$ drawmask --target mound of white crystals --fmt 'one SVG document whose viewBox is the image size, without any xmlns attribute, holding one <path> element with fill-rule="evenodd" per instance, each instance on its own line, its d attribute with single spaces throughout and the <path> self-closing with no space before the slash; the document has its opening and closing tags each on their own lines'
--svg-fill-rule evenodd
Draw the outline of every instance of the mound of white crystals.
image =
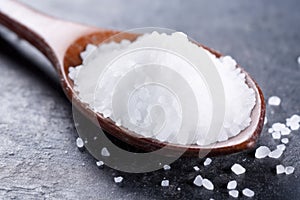
<svg viewBox="0 0 300 200">
<path fill-rule="evenodd" d="M 161 141 L 182 144 L 192 144 L 205 145 L 220 141 L 224 141 L 231 137 L 235 136 L 251 124 L 250 114 L 255 104 L 255 92 L 245 84 L 245 75 L 240 69 L 236 67 L 237 63 L 229 56 L 218 58 L 202 48 L 190 42 L 185 34 L 177 32 L 170 35 L 155 32 L 141 36 L 133 42 L 124 40 L 119 43 L 112 42 L 101 44 L 99 47 L 88 45 L 86 51 L 81 54 L 83 61 L 82 65 L 70 69 L 69 77 L 74 80 L 75 89 L 78 93 L 80 100 L 88 104 L 94 110 L 115 121 L 117 126 L 122 126 L 144 137 L 156 138 Z M 221 132 L 217 137 L 212 139 L 213 136 L 204 134 L 209 130 L 213 107 L 210 93 L 202 76 L 197 70 L 201 68 L 201 63 L 197 63 L 196 68 L 184 61 L 191 59 L 197 60 L 203 52 L 208 54 L 216 67 L 224 87 L 225 97 L 225 118 Z M 146 83 L 148 74 L 153 68 L 161 73 L 149 74 L 150 79 L 160 83 L 168 80 L 172 86 L 185 95 L 183 100 L 179 95 L 173 93 L 173 88 L 167 89 L 158 84 L 136 85 L 132 88 L 126 88 L 131 82 L 144 80 Z M 189 123 L 185 128 L 185 132 L 193 135 L 191 140 L 178 139 L 174 140 L 174 136 L 186 116 L 192 118 L 193 114 L 198 116 L 198 121 Z M 188 111 L 183 111 L 186 102 L 195 102 L 188 106 Z M 156 65 L 150 68 L 151 59 L 155 60 Z M 157 48 L 158 50 L 153 52 L 145 47 Z M 188 89 L 183 88 L 184 83 L 188 83 Z M 139 63 L 149 63 L 146 67 Z M 139 74 L 131 75 L 132 71 Z M 159 64 L 162 64 L 158 68 L 154 68 Z M 189 114 L 183 116 L 184 112 Z M 170 76 L 175 72 L 174 77 Z M 167 52 L 177 52 L 172 54 Z"/>
</svg>

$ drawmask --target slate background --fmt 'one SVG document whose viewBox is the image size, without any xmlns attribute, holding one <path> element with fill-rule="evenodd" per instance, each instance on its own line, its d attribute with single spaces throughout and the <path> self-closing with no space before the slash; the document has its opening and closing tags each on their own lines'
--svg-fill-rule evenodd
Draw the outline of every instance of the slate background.
<svg viewBox="0 0 300 200">
<path fill-rule="evenodd" d="M 100 170 L 95 166 L 95 160 L 87 153 L 80 153 L 75 146 L 76 132 L 72 119 L 71 105 L 64 96 L 54 71 L 48 61 L 26 43 L 1 27 L 0 34 L 0 134 L 1 141 L 0 150 L 0 199 L 211 199 L 230 199 L 225 186 L 230 179 L 238 179 L 238 190 L 248 187 L 256 192 L 255 199 L 299 199 L 300 193 L 300 141 L 299 131 L 289 135 L 290 142 L 283 156 L 277 160 L 272 159 L 254 160 L 253 150 L 229 156 L 213 158 L 213 163 L 207 167 L 202 167 L 203 160 L 195 159 L 181 159 L 172 165 L 171 171 L 161 171 L 145 174 L 126 174 L 107 168 Z M 300 4 L 298 0 L 248 1 L 232 0 L 228 1 L 218 0 L 192 0 L 188 1 L 178 0 L 143 0 L 110 0 L 79 0 L 75 1 L 43 0 L 22 0 L 28 4 L 42 11 L 61 18 L 107 28 L 123 30 L 148 26 L 165 27 L 185 32 L 196 40 L 233 57 L 254 77 L 262 88 L 266 97 L 277 95 L 282 98 L 282 105 L 277 108 L 268 107 L 267 113 L 270 123 L 281 121 L 295 113 L 300 113 L 300 67 L 297 63 L 297 58 L 300 54 L 300 16 L 299 12 Z M 212 180 L 216 188 L 213 192 L 192 185 L 193 178 L 198 174 L 191 168 L 197 164 L 201 169 L 200 174 Z M 296 167 L 295 173 L 288 176 L 275 174 L 275 166 L 280 163 Z M 279 142 L 272 139 L 265 129 L 259 141 L 259 145 L 267 145 L 274 148 Z M 238 177 L 230 172 L 230 166 L 236 162 L 241 163 L 247 170 L 246 174 Z M 112 181 L 115 175 L 124 175 L 123 187 L 118 186 Z M 159 185 L 164 176 L 170 180 L 170 187 L 164 189 Z M 179 186 L 182 191 L 176 191 Z"/>
</svg>

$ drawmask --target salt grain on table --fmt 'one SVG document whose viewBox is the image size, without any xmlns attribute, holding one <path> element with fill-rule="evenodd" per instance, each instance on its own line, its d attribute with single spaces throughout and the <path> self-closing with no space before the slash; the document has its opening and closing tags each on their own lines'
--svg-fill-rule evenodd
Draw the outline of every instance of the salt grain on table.
<svg viewBox="0 0 300 200">
<path fill-rule="evenodd" d="M 195 185 L 199 187 L 202 186 L 203 178 L 199 175 L 197 175 L 194 180 L 193 183 Z"/>
<path fill-rule="evenodd" d="M 280 132 L 276 131 L 272 133 L 273 140 L 274 139 L 280 139 L 281 137 L 281 136 Z"/>
<path fill-rule="evenodd" d="M 288 175 L 294 173 L 295 168 L 291 166 L 289 166 L 285 168 L 285 172 L 287 176 Z"/>
<path fill-rule="evenodd" d="M 164 180 L 161 182 L 161 186 L 164 187 L 168 187 L 169 185 L 169 180 Z"/>
<path fill-rule="evenodd" d="M 282 128 L 280 132 L 281 132 L 281 135 L 288 135 L 292 132 L 291 131 L 289 128 L 285 127 L 283 128 Z"/>
<path fill-rule="evenodd" d="M 281 123 L 277 123 L 279 122 L 275 123 L 272 125 L 273 132 L 274 131 L 278 131 L 279 132 L 286 127 L 285 124 Z"/>
<path fill-rule="evenodd" d="M 102 167 L 104 166 L 104 162 L 102 161 L 97 161 L 96 163 L 97 167 L 101 168 Z"/>
<path fill-rule="evenodd" d="M 285 173 L 285 167 L 282 165 L 277 165 L 276 168 L 276 174 L 281 174 Z"/>
<path fill-rule="evenodd" d="M 255 157 L 259 159 L 267 157 L 271 151 L 270 150 L 268 147 L 264 146 L 260 146 L 260 147 L 256 149 L 255 156 Z"/>
<path fill-rule="evenodd" d="M 165 165 L 163 166 L 164 170 L 170 170 L 172 168 L 168 165 Z"/>
<path fill-rule="evenodd" d="M 230 192 L 229 190 L 229 195 L 232 197 L 237 198 L 239 195 L 239 191 L 237 190 L 231 190 Z"/>
<path fill-rule="evenodd" d="M 288 138 L 284 138 L 280 141 L 284 144 L 286 144 L 290 141 L 289 140 Z"/>
<path fill-rule="evenodd" d="M 273 158 L 277 159 L 278 158 L 282 155 L 283 151 L 280 149 L 275 149 L 274 151 L 270 152 L 268 156 L 271 158 Z"/>
<path fill-rule="evenodd" d="M 237 185 L 237 181 L 233 180 L 234 181 L 229 181 L 227 185 L 227 189 L 230 190 L 236 189 Z"/>
<path fill-rule="evenodd" d="M 211 181 L 207 179 L 203 179 L 202 181 L 203 187 L 207 189 L 208 190 L 214 190 L 214 186 L 212 182 Z"/>
<path fill-rule="evenodd" d="M 236 175 L 240 175 L 246 172 L 246 169 L 239 164 L 234 164 L 231 168 L 231 169 Z"/>
<path fill-rule="evenodd" d="M 119 176 L 120 177 L 114 177 L 114 182 L 117 183 L 121 183 L 123 181 L 123 177 Z"/>
<path fill-rule="evenodd" d="M 255 195 L 254 191 L 251 190 L 247 188 L 245 188 L 242 192 L 244 196 L 249 197 L 253 197 Z"/>
<path fill-rule="evenodd" d="M 80 149 L 84 148 L 84 142 L 79 136 L 76 140 L 76 146 Z"/>
<path fill-rule="evenodd" d="M 110 155 L 110 154 L 107 148 L 105 146 L 103 149 L 102 147 L 101 154 L 101 155 L 105 157 L 109 157 Z"/>
<path fill-rule="evenodd" d="M 268 104 L 274 106 L 279 106 L 281 102 L 281 99 L 279 97 L 275 96 L 271 96 L 268 100 Z"/>
<path fill-rule="evenodd" d="M 204 166 L 207 166 L 211 164 L 212 160 L 211 158 L 206 158 L 206 160 L 204 162 Z"/>
<path fill-rule="evenodd" d="M 197 166 L 195 166 L 193 167 L 195 171 L 199 171 L 201 169 Z"/>
<path fill-rule="evenodd" d="M 278 146 L 277 144 L 277 149 L 279 149 L 283 151 L 286 149 L 286 145 L 284 144 L 279 144 Z"/>
</svg>

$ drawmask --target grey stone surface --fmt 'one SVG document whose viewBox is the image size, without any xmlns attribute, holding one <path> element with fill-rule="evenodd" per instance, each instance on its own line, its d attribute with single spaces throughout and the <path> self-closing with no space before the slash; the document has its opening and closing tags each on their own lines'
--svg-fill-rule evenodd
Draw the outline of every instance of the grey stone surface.
<svg viewBox="0 0 300 200">
<path fill-rule="evenodd" d="M 49 63 L 24 41 L 19 40 L 5 29 L 0 28 L 0 135 L 2 143 L 0 147 L 0 199 L 202 199 L 229 199 L 226 185 L 229 180 L 234 179 L 238 180 L 238 190 L 248 187 L 256 192 L 255 199 L 299 199 L 300 175 L 300 132 L 295 132 L 289 136 L 290 141 L 284 154 L 279 160 L 271 159 L 255 160 L 253 151 L 215 158 L 210 166 L 203 167 L 203 160 L 195 159 L 181 159 L 171 165 L 171 171 L 160 171 L 144 174 L 127 174 L 107 168 L 98 169 L 93 158 L 87 153 L 80 153 L 75 146 L 76 132 L 73 124 L 71 106 L 63 94 L 54 71 Z M 295 113 L 300 113 L 300 67 L 296 61 L 300 53 L 300 13 L 300 2 L 296 0 L 253 1 L 193 0 L 189 1 L 177 0 L 170 1 L 154 0 L 132 0 L 128 1 L 118 0 L 107 1 L 85 0 L 72 1 L 46 0 L 42 1 L 32 0 L 22 1 L 42 11 L 62 18 L 94 25 L 101 27 L 125 30 L 138 27 L 152 26 L 163 27 L 184 31 L 198 41 L 232 56 L 254 77 L 262 88 L 266 97 L 277 95 L 282 98 L 282 105 L 277 108 L 268 107 L 267 115 L 270 124 L 279 121 L 284 122 L 286 118 Z M 192 181 L 198 173 L 213 181 L 216 190 L 210 191 L 193 186 Z M 275 166 L 280 163 L 287 165 L 293 165 L 296 169 L 294 174 L 287 176 L 275 174 Z M 269 125 L 267 125 L 259 141 L 259 145 L 267 145 L 275 149 L 276 143 L 266 131 Z M 230 171 L 231 164 L 241 163 L 247 170 L 246 174 L 238 177 Z M 114 184 L 113 177 L 118 175 L 125 177 L 123 187 Z M 159 183 L 165 177 L 170 180 L 170 186 L 162 188 Z M 196 172 L 192 169 L 197 164 L 201 170 Z M 178 192 L 177 187 L 182 188 Z"/>
</svg>

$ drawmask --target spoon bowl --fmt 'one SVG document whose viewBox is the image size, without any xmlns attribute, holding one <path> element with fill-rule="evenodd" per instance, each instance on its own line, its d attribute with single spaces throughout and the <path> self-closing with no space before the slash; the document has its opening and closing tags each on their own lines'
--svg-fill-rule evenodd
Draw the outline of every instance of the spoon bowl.
<svg viewBox="0 0 300 200">
<path fill-rule="evenodd" d="M 0 23 L 2 24 L 29 42 L 43 53 L 51 62 L 55 68 L 60 78 L 62 87 L 66 95 L 78 110 L 95 123 L 100 125 L 107 133 L 133 146 L 148 152 L 157 150 L 165 146 L 169 151 L 169 157 L 179 151 L 181 152 L 186 149 L 184 155 L 189 156 L 199 156 L 199 151 L 207 151 L 209 156 L 224 155 L 234 153 L 254 147 L 258 137 L 262 130 L 265 113 L 265 107 L 264 98 L 261 90 L 257 84 L 246 71 L 239 66 L 246 75 L 246 84 L 255 91 L 256 97 L 256 104 L 252 111 L 251 116 L 252 120 L 250 126 L 240 132 L 237 136 L 233 137 L 226 141 L 204 146 L 194 145 L 185 145 L 171 144 L 159 141 L 155 139 L 139 137 L 137 133 L 132 132 L 124 127 L 118 127 L 110 118 L 104 118 L 102 114 L 96 113 L 90 109 L 87 105 L 79 100 L 75 91 L 73 81 L 68 77 L 69 67 L 77 66 L 82 63 L 80 54 L 88 44 L 98 45 L 106 40 L 119 33 L 119 31 L 110 30 L 97 28 L 76 23 L 60 20 L 40 13 L 30 8 L 15 1 L 9 0 L 0 3 Z M 133 40 L 139 35 L 135 34 L 130 33 L 121 35 L 127 38 L 118 38 Z M 198 45 L 206 49 L 218 57 L 223 56 L 219 52 L 199 44 Z"/>
</svg>

